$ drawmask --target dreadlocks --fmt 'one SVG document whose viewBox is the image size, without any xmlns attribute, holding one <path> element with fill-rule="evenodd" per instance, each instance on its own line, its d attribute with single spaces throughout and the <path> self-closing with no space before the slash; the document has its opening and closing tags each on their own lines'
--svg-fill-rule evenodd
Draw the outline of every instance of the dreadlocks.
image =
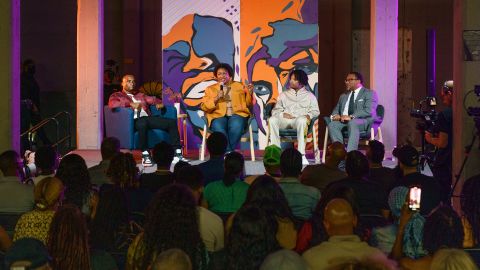
<svg viewBox="0 0 480 270">
<path fill-rule="evenodd" d="M 124 153 L 120 152 L 115 155 L 111 160 L 109 167 L 107 170 L 107 174 L 111 179 L 112 182 L 123 189 L 127 188 L 131 188 L 138 187 L 139 184 L 138 179 L 138 169 L 132 154 L 130 153 Z"/>
</svg>

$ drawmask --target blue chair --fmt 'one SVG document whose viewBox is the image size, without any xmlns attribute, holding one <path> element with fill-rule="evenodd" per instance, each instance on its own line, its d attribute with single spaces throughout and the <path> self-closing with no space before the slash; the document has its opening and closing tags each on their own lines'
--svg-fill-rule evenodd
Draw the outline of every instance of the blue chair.
<svg viewBox="0 0 480 270">
<path fill-rule="evenodd" d="M 360 142 L 364 141 L 367 146 L 369 140 L 374 140 L 376 135 L 378 135 L 378 140 L 383 143 L 383 139 L 382 132 L 380 127 L 383 121 L 385 112 L 384 106 L 379 104 L 376 109 L 376 118 L 367 126 L 366 130 L 360 130 Z M 324 141 L 322 157 L 322 163 L 324 163 L 326 158 L 328 136 L 328 125 L 331 121 L 330 117 L 328 116 L 323 118 L 325 122 L 326 126 Z M 344 138 L 348 138 L 348 131 L 346 127 L 342 131 Z"/>
<path fill-rule="evenodd" d="M 315 162 L 318 163 L 319 161 L 319 156 L 318 141 L 317 143 L 318 138 L 317 131 L 314 127 L 318 120 L 318 116 L 312 118 L 309 125 L 308 124 L 307 135 L 312 133 L 312 138 L 306 138 L 305 143 L 313 142 Z M 297 141 L 297 133 L 296 129 L 280 129 L 279 132 L 281 142 L 288 142 L 292 143 Z M 271 116 L 275 103 L 267 103 L 264 108 L 263 118 L 267 123 L 267 138 L 268 146 L 270 143 L 270 131 L 268 121 Z"/>
<path fill-rule="evenodd" d="M 254 143 L 254 139 L 252 127 L 252 120 L 256 118 L 254 117 L 253 112 L 247 122 L 247 125 L 246 125 L 242 136 L 240 141 L 243 142 L 249 141 L 250 142 L 250 146 L 251 160 L 255 162 Z M 205 158 L 206 138 L 208 133 L 212 133 L 213 132 L 210 128 L 206 116 L 202 116 L 202 120 L 204 121 L 203 133 L 202 138 L 202 142 L 199 153 L 200 154 L 199 161 L 203 161 Z"/>
<path fill-rule="evenodd" d="M 115 137 L 119 139 L 121 148 L 130 149 L 138 149 L 138 133 L 135 129 L 133 116 L 134 112 L 131 108 L 118 108 L 110 109 L 107 105 L 104 108 L 104 117 L 107 137 Z M 165 141 L 171 143 L 169 135 L 167 131 L 159 129 L 148 130 L 147 139 L 148 137 L 148 148 L 153 148 L 158 142 Z M 150 108 L 152 116 L 156 116 L 173 119 L 177 120 L 177 112 L 174 106 L 167 105 L 163 108 L 159 110 L 153 104 Z"/>
</svg>

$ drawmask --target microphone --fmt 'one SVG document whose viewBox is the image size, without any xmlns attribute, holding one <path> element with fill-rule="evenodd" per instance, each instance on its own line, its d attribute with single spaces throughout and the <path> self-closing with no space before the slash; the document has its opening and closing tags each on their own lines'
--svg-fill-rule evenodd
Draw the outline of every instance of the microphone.
<svg viewBox="0 0 480 270">
<path fill-rule="evenodd" d="M 224 89 L 223 90 L 224 86 L 224 82 L 221 82 L 220 85 L 220 90 L 223 91 Z"/>
</svg>

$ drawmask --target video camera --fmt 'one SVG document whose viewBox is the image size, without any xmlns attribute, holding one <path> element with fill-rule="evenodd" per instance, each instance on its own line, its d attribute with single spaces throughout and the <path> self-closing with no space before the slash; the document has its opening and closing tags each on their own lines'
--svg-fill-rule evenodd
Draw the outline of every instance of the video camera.
<svg viewBox="0 0 480 270">
<path fill-rule="evenodd" d="M 427 131 L 431 133 L 435 133 L 434 126 L 435 128 L 435 122 L 437 118 L 437 114 L 435 109 L 437 104 L 435 97 L 427 97 L 419 103 L 419 108 L 410 110 L 410 116 L 414 118 L 418 118 L 419 120 L 416 124 L 416 129 L 422 132 Z"/>
</svg>

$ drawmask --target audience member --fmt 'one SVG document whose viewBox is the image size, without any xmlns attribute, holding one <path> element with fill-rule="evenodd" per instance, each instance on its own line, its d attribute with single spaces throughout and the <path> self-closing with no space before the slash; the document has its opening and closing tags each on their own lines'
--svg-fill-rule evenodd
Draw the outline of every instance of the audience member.
<svg viewBox="0 0 480 270">
<path fill-rule="evenodd" d="M 70 203 L 76 205 L 86 216 L 90 216 L 95 207 L 98 200 L 98 197 L 96 193 L 92 188 L 89 173 L 84 159 L 77 154 L 70 154 L 63 157 L 59 165 L 56 175 L 56 177 L 60 179 L 65 186 L 64 203 Z"/>
<path fill-rule="evenodd" d="M 186 253 L 180 249 L 176 248 L 172 248 L 164 251 L 159 254 L 156 258 L 151 267 L 150 270 L 192 270 L 192 265 L 190 259 Z"/>
<path fill-rule="evenodd" d="M 214 252 L 224 249 L 224 228 L 222 219 L 218 215 L 203 207 L 199 206 L 204 188 L 203 180 L 204 180 L 202 171 L 197 166 L 184 166 L 178 173 L 176 183 L 188 186 L 193 193 L 197 207 L 199 227 L 201 237 L 205 245 L 207 251 Z"/>
<path fill-rule="evenodd" d="M 309 165 L 304 168 L 300 177 L 301 183 L 310 186 L 315 187 L 322 192 L 330 183 L 347 177 L 347 174 L 343 171 L 338 168 L 340 162 L 345 160 L 346 153 L 344 145 L 340 142 L 334 142 L 328 146 L 327 151 L 327 157 L 325 163 L 321 164 Z"/>
<path fill-rule="evenodd" d="M 172 248 L 179 248 L 189 255 L 192 262 L 193 269 L 207 269 L 208 265 L 208 256 L 200 235 L 197 214 L 196 203 L 191 191 L 186 186 L 174 184 L 162 188 L 157 192 L 149 205 L 144 226 L 144 231 L 138 235 L 128 249 L 127 258 L 127 269 L 145 269 L 155 261 L 155 255 Z"/>
<path fill-rule="evenodd" d="M 283 191 L 294 216 L 305 221 L 310 218 L 320 198 L 320 192 L 316 188 L 304 185 L 298 179 L 301 173 L 302 167 L 302 154 L 297 150 L 293 148 L 290 148 L 283 151 L 280 160 L 280 168 L 282 176 L 279 182 L 279 184 Z"/>
<path fill-rule="evenodd" d="M 318 99 L 310 89 L 309 91 L 308 77 L 307 73 L 300 69 L 292 69 L 288 75 L 288 80 L 287 89 L 281 92 L 278 96 L 275 106 L 272 111 L 272 116 L 268 119 L 269 123 L 270 139 L 271 143 L 281 147 L 280 134 L 280 129 L 292 129 L 296 130 L 298 149 L 302 156 L 302 165 L 310 164 L 305 156 L 306 134 L 308 130 L 308 126 L 311 120 L 319 115 L 320 111 L 318 105 Z"/>
<path fill-rule="evenodd" d="M 60 179 L 53 177 L 47 177 L 42 180 L 35 186 L 34 191 L 35 206 L 34 210 L 26 213 L 21 216 L 16 225 L 14 234 L 13 241 L 23 238 L 34 238 L 39 240 L 46 244 L 48 233 L 52 219 L 58 207 L 63 199 L 64 187 Z"/>
<path fill-rule="evenodd" d="M 154 193 L 164 186 L 168 185 L 174 182 L 174 176 L 170 169 L 174 156 L 174 149 L 171 145 L 166 142 L 161 142 L 154 146 L 153 153 L 153 161 L 156 163 L 157 167 L 156 171 L 152 173 L 145 173 L 140 176 L 140 186 L 147 189 L 151 192 Z"/>
<path fill-rule="evenodd" d="M 241 153 L 235 152 L 230 152 L 225 156 L 224 165 L 225 172 L 224 173 L 223 180 L 210 183 L 205 187 L 202 205 L 214 212 L 221 214 L 232 213 L 238 210 L 244 202 L 249 185 L 240 180 L 241 177 L 244 171 L 244 159 Z"/>
<path fill-rule="evenodd" d="M 102 159 L 100 163 L 88 169 L 90 176 L 92 184 L 99 186 L 109 183 L 109 178 L 106 173 L 108 168 L 110 164 L 110 160 L 118 153 L 120 152 L 120 142 L 117 138 L 113 137 L 108 137 L 103 139 L 101 146 L 101 153 Z"/>
<path fill-rule="evenodd" d="M 367 146 L 366 155 L 369 162 L 369 180 L 380 185 L 384 189 L 385 194 L 389 194 L 391 190 L 395 185 L 396 181 L 396 177 L 394 169 L 388 168 L 382 165 L 385 153 L 385 148 L 382 142 L 375 140 L 370 140 Z"/>
<path fill-rule="evenodd" d="M 179 162 L 175 163 L 174 167 L 173 168 L 174 182 L 178 182 L 177 181 L 179 178 L 179 174 L 183 167 L 193 166 L 191 164 L 185 161 L 180 160 Z M 202 174 L 203 176 L 203 173 Z"/>
<path fill-rule="evenodd" d="M 0 169 L 3 174 L 0 178 L 0 212 L 7 213 L 23 213 L 32 210 L 34 205 L 33 190 L 33 186 L 26 185 L 21 183 L 23 172 L 22 170 L 23 164 L 18 154 L 12 150 L 8 150 L 0 154 Z"/>
<path fill-rule="evenodd" d="M 266 257 L 259 270 L 310 270 L 305 260 L 299 255 L 295 252 L 287 249 L 283 249 L 272 253 Z"/>
<path fill-rule="evenodd" d="M 440 206 L 427 217 L 424 227 L 423 244 L 429 255 L 428 255 L 416 260 L 405 257 L 399 260 L 400 264 L 403 269 L 411 270 L 430 269 L 433 256 L 441 249 L 446 248 L 462 248 L 463 240 L 464 235 L 461 220 L 454 210 L 447 206 Z M 399 227 L 399 231 L 393 250 L 402 250 L 401 244 L 402 246 L 403 241 L 397 241 L 398 240 L 403 238 L 402 235 L 405 231 L 400 228 L 408 221 L 412 214 L 408 207 L 404 206 Z"/>
<path fill-rule="evenodd" d="M 441 249 L 435 253 L 431 263 L 430 270 L 478 270 L 478 267 L 468 253 L 460 249 L 454 249 L 444 248 L 446 249 Z"/>
<path fill-rule="evenodd" d="M 276 239 L 275 220 L 272 216 L 267 215 L 263 210 L 254 205 L 243 207 L 236 213 L 229 236 L 227 243 L 227 261 L 228 269 L 236 270 L 245 269 L 258 269 L 267 255 L 280 249 L 279 244 Z"/>
<path fill-rule="evenodd" d="M 55 173 L 58 166 L 58 154 L 53 146 L 41 146 L 35 153 L 35 164 L 37 171 L 37 176 L 33 178 L 34 185 L 36 185 L 43 179 L 47 177 L 54 177 Z"/>
<path fill-rule="evenodd" d="M 15 242 L 11 247 L 5 254 L 5 269 L 36 269 L 43 270 L 58 269 L 56 268 L 51 268 L 50 263 L 51 258 L 50 257 L 46 247 L 42 242 L 37 239 L 31 238 L 22 238 Z"/>
<path fill-rule="evenodd" d="M 291 249 L 295 248 L 297 237 L 297 231 L 294 217 L 282 190 L 273 177 L 266 175 L 264 175 L 257 178 L 248 189 L 247 196 L 242 208 L 251 206 L 261 209 L 269 219 L 277 220 L 273 230 L 276 232 L 276 238 L 279 244 L 282 248 Z M 230 232 L 232 224 L 235 214 L 229 217 L 226 228 L 227 234 Z"/>
<path fill-rule="evenodd" d="M 267 146 L 264 150 L 263 163 L 265 170 L 265 174 L 274 178 L 277 182 L 280 181 L 281 176 L 280 167 L 280 157 L 282 152 L 281 148 L 276 145 L 271 145 Z M 245 178 L 244 182 L 251 185 L 260 175 L 251 175 Z"/>
<path fill-rule="evenodd" d="M 226 136 L 221 132 L 212 132 L 208 138 L 206 143 L 208 151 L 210 155 L 209 160 L 208 160 L 197 165 L 202 171 L 205 178 L 204 184 L 206 187 L 209 183 L 220 180 L 224 177 L 224 157 L 227 147 L 228 142 Z"/>
<path fill-rule="evenodd" d="M 401 210 L 407 200 L 409 189 L 405 187 L 401 186 L 393 188 L 389 195 L 388 202 L 394 221 L 394 223 L 383 227 L 377 227 L 372 229 L 372 234 L 370 240 L 370 244 L 378 248 L 387 254 L 391 254 L 399 228 Z M 405 225 L 403 237 L 403 246 L 402 255 L 415 259 L 425 256 L 426 252 L 423 248 L 423 227 L 425 222 L 425 218 L 417 212 L 414 212 L 412 216 Z"/>
<path fill-rule="evenodd" d="M 466 248 L 478 247 L 480 240 L 480 175 L 476 175 L 466 180 L 463 186 L 461 196 L 462 222 L 464 229 L 464 233 L 465 235 L 463 247 Z"/>
<path fill-rule="evenodd" d="M 328 240 L 328 235 L 324 226 L 324 211 L 327 204 L 332 200 L 336 198 L 344 199 L 349 202 L 352 207 L 354 215 L 358 217 L 358 208 L 356 205 L 355 194 L 352 188 L 341 186 L 339 187 L 329 189 L 324 192 L 313 213 L 311 218 L 302 225 L 297 237 L 296 251 L 301 254 L 308 249 L 321 243 Z M 361 235 L 355 226 L 354 233 L 360 236 Z"/>
<path fill-rule="evenodd" d="M 0 252 L 4 252 L 9 249 L 12 243 L 10 237 L 3 227 L 0 224 Z"/>
<path fill-rule="evenodd" d="M 380 258 L 385 258 L 384 254 L 379 250 L 370 246 L 365 242 L 361 241 L 357 235 L 354 235 L 354 228 L 357 223 L 357 219 L 349 202 L 343 199 L 334 199 L 329 202 L 325 208 L 324 221 L 324 225 L 329 237 L 328 241 L 320 244 L 306 251 L 303 255 L 303 257 L 312 269 L 319 270 L 341 264 L 350 258 L 357 259 L 362 259 L 369 256 L 374 256 Z"/>
<path fill-rule="evenodd" d="M 352 259 L 340 265 L 329 268 L 329 270 L 394 270 L 398 269 L 397 267 L 397 263 L 384 257 L 380 258 L 373 256 L 368 256 L 361 260 L 356 259 Z"/>
<path fill-rule="evenodd" d="M 425 216 L 429 214 L 433 209 L 439 205 L 443 196 L 441 193 L 440 187 L 435 179 L 420 173 L 418 170 L 419 160 L 419 153 L 412 145 L 405 145 L 401 147 L 394 149 L 393 154 L 398 158 L 399 166 L 402 171 L 403 177 L 398 181 L 397 186 L 404 186 L 406 187 L 417 186 L 421 188 L 421 202 L 420 213 Z"/>
<path fill-rule="evenodd" d="M 369 170 L 367 158 L 360 151 L 354 150 L 347 153 L 346 162 L 346 170 L 348 177 L 344 179 L 331 183 L 327 189 L 333 187 L 344 186 L 352 188 L 355 192 L 356 204 L 359 208 L 360 219 L 362 224 L 368 228 L 372 225 L 385 225 L 385 218 L 389 216 L 389 212 L 387 202 L 387 196 L 379 185 L 370 181 L 367 177 Z"/>
</svg>

